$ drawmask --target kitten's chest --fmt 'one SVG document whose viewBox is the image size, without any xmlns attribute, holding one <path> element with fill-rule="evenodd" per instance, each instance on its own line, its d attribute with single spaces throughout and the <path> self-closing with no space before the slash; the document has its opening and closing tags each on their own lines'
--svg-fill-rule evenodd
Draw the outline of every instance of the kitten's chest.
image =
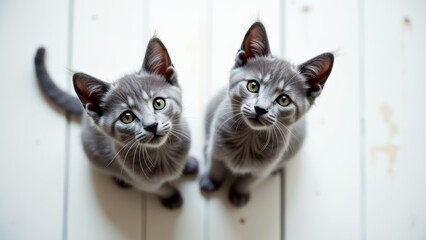
<svg viewBox="0 0 426 240">
<path fill-rule="evenodd" d="M 284 144 L 283 140 L 276 137 L 273 132 L 267 132 L 263 133 L 261 132 L 247 133 L 248 130 L 240 129 L 240 131 L 218 131 L 215 137 L 214 148 L 216 153 L 228 166 L 232 171 L 242 173 L 248 173 L 262 170 L 262 169 L 267 168 L 274 164 L 280 157 L 284 151 Z"/>
<path fill-rule="evenodd" d="M 132 179 L 151 182 L 161 181 L 162 182 L 172 180 L 179 176 L 183 169 L 185 163 L 188 150 L 188 147 L 181 147 L 176 144 L 170 144 L 166 147 L 157 149 L 149 149 L 141 147 L 137 148 L 134 148 L 119 154 L 121 163 L 123 168 Z"/>
</svg>

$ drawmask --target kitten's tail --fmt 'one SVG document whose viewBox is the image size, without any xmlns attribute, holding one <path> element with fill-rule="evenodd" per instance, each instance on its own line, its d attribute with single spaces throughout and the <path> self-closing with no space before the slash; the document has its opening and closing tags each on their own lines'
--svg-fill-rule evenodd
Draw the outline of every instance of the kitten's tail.
<svg viewBox="0 0 426 240">
<path fill-rule="evenodd" d="M 37 78 L 41 89 L 47 96 L 51 100 L 58 106 L 63 109 L 67 112 L 77 116 L 81 116 L 83 112 L 83 109 L 80 101 L 76 98 L 57 87 L 49 75 L 46 68 L 45 63 L 45 48 L 39 48 L 34 59 Z"/>
</svg>

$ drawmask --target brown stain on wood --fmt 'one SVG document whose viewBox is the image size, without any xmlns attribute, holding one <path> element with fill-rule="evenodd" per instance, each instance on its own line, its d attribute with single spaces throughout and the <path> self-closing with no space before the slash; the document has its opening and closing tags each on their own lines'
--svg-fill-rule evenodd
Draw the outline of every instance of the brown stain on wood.
<svg viewBox="0 0 426 240">
<path fill-rule="evenodd" d="M 391 141 L 394 138 L 398 131 L 397 125 L 392 121 L 392 110 L 388 105 L 384 104 L 383 104 L 380 108 L 383 118 L 386 124 L 388 124 L 389 128 L 389 137 Z"/>
<path fill-rule="evenodd" d="M 371 159 L 372 163 L 375 163 L 377 154 L 384 154 L 387 156 L 388 166 L 388 170 L 389 174 L 393 174 L 393 168 L 397 158 L 396 158 L 399 147 L 393 143 L 394 139 L 398 132 L 398 126 L 393 122 L 392 117 L 392 108 L 385 104 L 380 105 L 380 111 L 382 115 L 384 121 L 388 126 L 388 134 L 387 143 L 382 145 L 375 145 L 370 148 Z"/>
</svg>

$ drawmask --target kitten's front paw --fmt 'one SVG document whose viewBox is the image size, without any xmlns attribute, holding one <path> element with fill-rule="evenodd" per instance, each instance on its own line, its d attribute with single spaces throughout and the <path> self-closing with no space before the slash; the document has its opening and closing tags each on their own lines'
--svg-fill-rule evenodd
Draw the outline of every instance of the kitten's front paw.
<svg viewBox="0 0 426 240">
<path fill-rule="evenodd" d="M 183 175 L 190 175 L 198 173 L 199 164 L 198 163 L 197 159 L 195 157 L 189 156 L 186 163 L 185 162 L 185 166 L 183 170 Z"/>
<path fill-rule="evenodd" d="M 206 192 L 211 192 L 215 191 L 221 187 L 222 182 L 220 181 L 215 181 L 210 178 L 208 174 L 209 173 L 206 173 L 200 176 L 199 182 L 201 191 Z"/>
<path fill-rule="evenodd" d="M 231 188 L 229 192 L 229 199 L 232 204 L 237 207 L 241 207 L 245 205 L 249 202 L 250 198 L 250 194 L 248 193 L 240 193 L 233 188 Z"/>
<path fill-rule="evenodd" d="M 163 206 L 171 210 L 179 208 L 183 205 L 183 200 L 181 196 L 179 191 L 176 191 L 171 197 L 167 198 L 160 198 L 160 200 Z"/>
<path fill-rule="evenodd" d="M 124 189 L 128 189 L 133 188 L 131 187 L 133 186 L 128 183 L 118 178 L 114 177 L 112 177 L 113 180 L 118 187 Z"/>
<path fill-rule="evenodd" d="M 271 176 L 276 176 L 274 175 L 281 174 L 283 172 L 283 168 L 281 168 L 274 170 L 271 174 Z"/>
</svg>

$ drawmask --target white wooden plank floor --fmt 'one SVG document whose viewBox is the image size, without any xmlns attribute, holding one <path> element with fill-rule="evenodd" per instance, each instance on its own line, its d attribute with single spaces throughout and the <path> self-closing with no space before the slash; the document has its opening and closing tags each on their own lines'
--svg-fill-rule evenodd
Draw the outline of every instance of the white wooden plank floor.
<svg viewBox="0 0 426 240">
<path fill-rule="evenodd" d="M 308 135 L 306 143 L 298 158 L 291 162 L 286 170 L 286 211 L 285 222 L 287 239 L 361 239 L 361 228 L 362 220 L 360 215 L 362 210 L 360 204 L 361 194 L 360 163 L 361 159 L 360 148 L 361 133 L 360 124 L 360 77 L 359 56 L 360 52 L 359 41 L 359 19 L 358 0 L 340 1 L 325 0 L 321 1 L 286 1 L 287 10 L 285 15 L 286 45 L 283 54 L 299 62 L 324 51 L 336 51 L 336 58 L 333 72 L 326 85 L 323 93 L 318 100 L 308 116 Z M 331 12 L 340 12 L 337 16 Z M 308 222 L 309 227 L 302 227 Z"/>
<path fill-rule="evenodd" d="M 2 75 L 0 93 L 0 239 L 79 239 L 198 240 L 280 240 L 342 239 L 367 240 L 387 239 L 396 240 L 426 240 L 426 188 L 421 186 L 426 180 L 426 150 L 423 138 L 426 134 L 426 109 L 422 103 L 426 85 L 422 72 L 426 59 L 426 2 L 422 0 L 361 1 L 313 0 L 216 1 L 210 0 L 127 0 L 123 1 L 109 0 L 1 0 L 0 5 L 0 71 Z M 203 169 L 203 127 L 204 109 L 210 97 L 219 89 L 227 84 L 228 73 L 246 30 L 257 19 L 262 20 L 267 28 L 273 53 L 299 63 L 325 51 L 336 51 L 335 67 L 322 95 L 308 116 L 308 137 L 301 151 L 286 168 L 285 176 L 273 176 L 254 190 L 250 204 L 238 210 L 228 203 L 225 189 L 209 197 L 201 196 L 195 178 L 185 178 L 175 183 L 182 192 L 185 200 L 183 209 L 171 212 L 162 208 L 155 197 L 148 194 L 118 189 L 109 178 L 92 169 L 81 147 L 79 122 L 68 120 L 44 98 L 37 86 L 33 66 L 33 56 L 38 46 L 46 46 L 48 68 L 56 83 L 71 92 L 71 71 L 83 71 L 109 82 L 125 73 L 137 70 L 141 66 L 147 41 L 155 32 L 163 40 L 179 73 L 180 83 L 184 91 L 184 107 L 190 124 L 193 141 L 191 153 L 199 159 Z"/>
</svg>

